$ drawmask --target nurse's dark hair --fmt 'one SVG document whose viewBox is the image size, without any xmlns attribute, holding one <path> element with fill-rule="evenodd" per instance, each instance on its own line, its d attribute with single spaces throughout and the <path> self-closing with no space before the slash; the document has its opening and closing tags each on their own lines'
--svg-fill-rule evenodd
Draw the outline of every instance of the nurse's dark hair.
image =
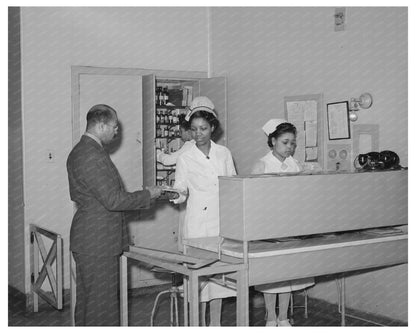
<svg viewBox="0 0 416 333">
<path fill-rule="evenodd" d="M 216 117 L 216 116 L 209 112 L 205 111 L 201 110 L 203 111 L 197 111 L 191 115 L 189 122 L 190 125 L 194 119 L 197 118 L 202 118 L 206 120 L 210 125 L 212 127 L 214 127 L 213 133 L 214 133 L 219 129 L 220 125 L 219 121 Z"/>
<path fill-rule="evenodd" d="M 282 123 L 277 126 L 274 132 L 270 133 L 268 137 L 268 145 L 271 149 L 273 147 L 272 140 L 273 138 L 277 139 L 282 135 L 286 133 L 292 133 L 296 138 L 297 133 L 297 129 L 296 128 L 293 124 L 286 122 L 287 123 Z"/>
<path fill-rule="evenodd" d="M 99 123 L 103 123 L 106 124 L 112 120 L 116 119 L 117 114 L 115 110 L 111 107 L 107 105 L 103 104 L 97 104 L 90 108 L 90 109 L 87 114 L 86 118 L 87 122 L 87 130 L 92 127 Z"/>
<path fill-rule="evenodd" d="M 178 118 L 179 118 L 178 121 L 180 127 L 187 131 L 188 130 L 190 130 L 190 122 L 186 121 L 185 119 L 186 115 L 182 114 L 183 115 L 179 115 Z"/>
</svg>

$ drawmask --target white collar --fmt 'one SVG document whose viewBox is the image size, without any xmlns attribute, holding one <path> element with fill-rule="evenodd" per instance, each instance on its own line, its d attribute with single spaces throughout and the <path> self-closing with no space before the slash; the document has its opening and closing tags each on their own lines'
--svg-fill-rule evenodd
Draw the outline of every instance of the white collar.
<svg viewBox="0 0 416 333">
<path fill-rule="evenodd" d="M 272 149 L 268 154 L 270 159 L 271 157 L 272 159 L 277 161 L 281 164 L 286 163 L 286 164 L 290 163 L 293 158 L 292 156 L 287 157 L 283 162 L 281 161 L 274 155 Z"/>
<path fill-rule="evenodd" d="M 208 156 L 203 153 L 197 146 L 195 142 L 195 140 L 192 149 L 195 151 L 193 152 L 198 152 L 198 155 L 203 156 L 208 159 L 210 159 L 213 155 L 213 154 L 216 150 L 217 144 L 216 144 L 211 140 L 210 139 L 211 145 L 210 150 Z"/>
</svg>

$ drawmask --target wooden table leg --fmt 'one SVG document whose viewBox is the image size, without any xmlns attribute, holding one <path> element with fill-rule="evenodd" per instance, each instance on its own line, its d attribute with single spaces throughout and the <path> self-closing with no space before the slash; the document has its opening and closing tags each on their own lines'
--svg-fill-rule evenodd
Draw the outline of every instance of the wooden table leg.
<svg viewBox="0 0 416 333">
<path fill-rule="evenodd" d="M 190 326 L 199 326 L 199 283 L 198 275 L 192 272 L 189 276 L 189 287 L 188 285 L 190 312 Z"/>
<path fill-rule="evenodd" d="M 189 283 L 189 278 L 186 276 L 184 276 L 183 279 L 184 294 L 183 300 L 184 298 L 183 308 L 184 306 L 184 326 L 189 326 L 189 318 L 188 309 L 189 291 L 188 293 L 189 287 L 188 289 Z"/>
<path fill-rule="evenodd" d="M 128 290 L 127 281 L 127 257 L 123 255 L 120 258 L 120 322 L 121 326 L 128 326 L 128 295 L 127 288 Z"/>
<path fill-rule="evenodd" d="M 340 299 L 341 307 L 341 326 L 345 326 L 346 325 L 345 318 L 345 277 L 342 275 L 340 279 L 341 287 L 341 295 Z"/>
<path fill-rule="evenodd" d="M 249 326 L 249 309 L 248 305 L 249 301 L 249 294 L 248 277 L 247 270 L 241 270 L 237 272 L 237 326 Z"/>
</svg>

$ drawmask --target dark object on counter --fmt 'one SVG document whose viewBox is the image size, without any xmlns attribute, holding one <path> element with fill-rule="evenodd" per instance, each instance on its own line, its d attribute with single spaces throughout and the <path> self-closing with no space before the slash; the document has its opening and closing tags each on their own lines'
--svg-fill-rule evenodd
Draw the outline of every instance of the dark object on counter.
<svg viewBox="0 0 416 333">
<path fill-rule="evenodd" d="M 395 169 L 400 168 L 400 160 L 399 156 L 395 153 L 391 151 L 386 150 L 381 152 L 380 153 L 380 159 L 384 164 L 384 169 Z"/>
<path fill-rule="evenodd" d="M 356 169 L 373 170 L 392 170 L 401 168 L 400 164 L 400 160 L 399 156 L 395 153 L 391 151 L 386 150 L 381 152 L 370 152 L 366 154 L 359 154 L 356 158 L 354 162 L 354 166 Z"/>
</svg>

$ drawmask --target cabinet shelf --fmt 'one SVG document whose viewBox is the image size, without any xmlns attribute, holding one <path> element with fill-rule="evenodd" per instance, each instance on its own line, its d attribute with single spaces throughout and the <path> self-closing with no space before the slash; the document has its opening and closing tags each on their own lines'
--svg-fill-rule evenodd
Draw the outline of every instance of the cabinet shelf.
<svg viewBox="0 0 416 333">
<path fill-rule="evenodd" d="M 174 127 L 180 124 L 178 123 L 172 123 L 160 122 L 156 122 L 157 127 L 158 125 L 167 126 L 170 128 Z"/>
<path fill-rule="evenodd" d="M 169 142 L 176 139 L 180 139 L 182 137 L 178 136 L 170 136 L 168 137 L 156 136 L 155 139 L 167 139 L 168 141 Z"/>
<path fill-rule="evenodd" d="M 156 109 L 167 109 L 171 110 L 176 109 L 185 109 L 189 106 L 178 106 L 172 105 L 174 106 L 170 105 L 162 105 L 156 104 Z"/>
</svg>

